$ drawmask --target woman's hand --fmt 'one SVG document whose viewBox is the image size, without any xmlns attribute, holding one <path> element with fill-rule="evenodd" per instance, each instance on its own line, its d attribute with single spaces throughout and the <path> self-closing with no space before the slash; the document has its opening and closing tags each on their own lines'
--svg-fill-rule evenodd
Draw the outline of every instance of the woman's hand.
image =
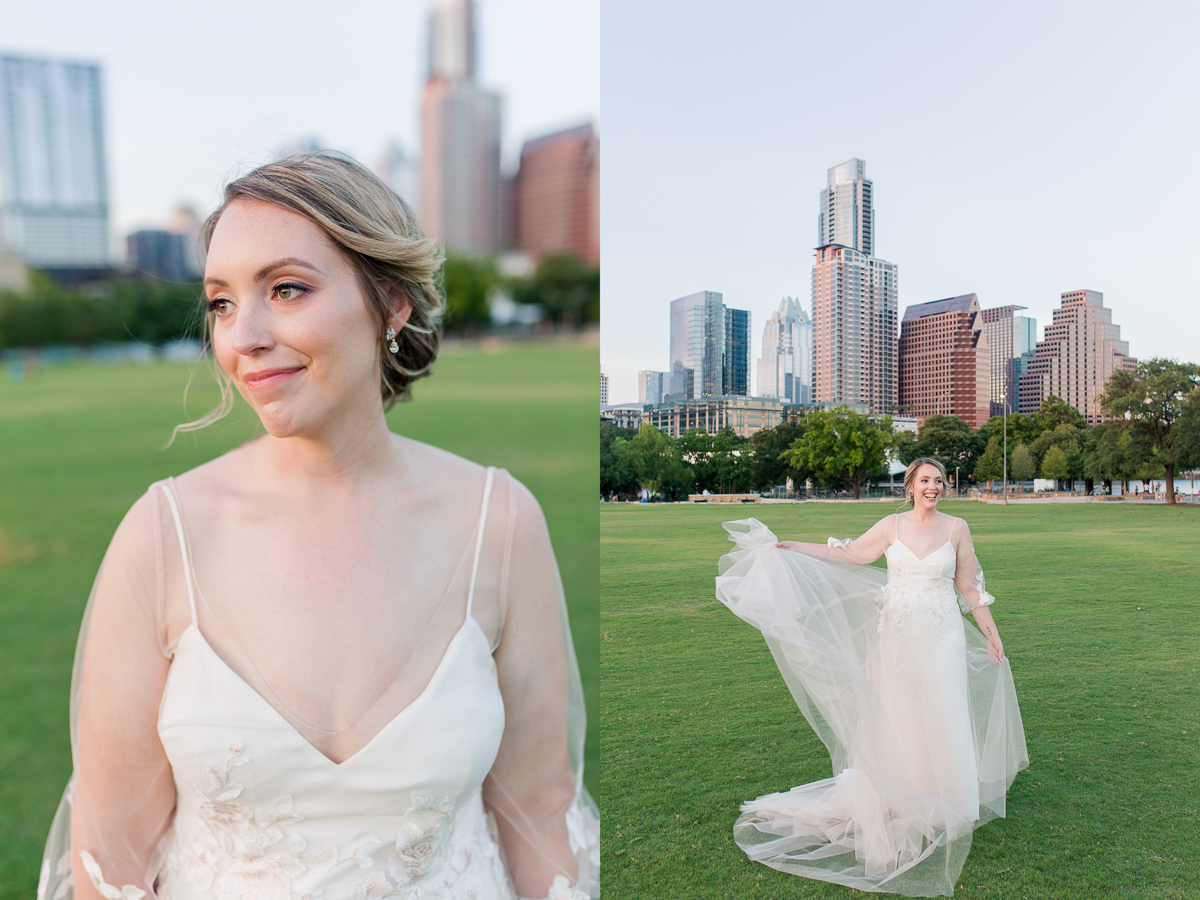
<svg viewBox="0 0 1200 900">
<path fill-rule="evenodd" d="M 997 633 L 993 629 L 991 634 L 987 635 L 989 657 L 993 662 L 998 663 L 1003 662 L 1005 658 L 1003 646 L 1002 642 Z"/>
<path fill-rule="evenodd" d="M 802 552 L 800 542 L 785 541 L 781 541 L 774 546 L 779 549 L 791 550 L 795 552 Z"/>
</svg>

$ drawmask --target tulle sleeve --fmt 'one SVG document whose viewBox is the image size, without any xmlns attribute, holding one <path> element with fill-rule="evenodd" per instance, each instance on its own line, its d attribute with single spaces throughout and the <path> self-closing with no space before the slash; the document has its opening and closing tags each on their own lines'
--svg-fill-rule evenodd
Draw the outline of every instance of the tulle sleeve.
<svg viewBox="0 0 1200 900">
<path fill-rule="evenodd" d="M 956 525 L 959 537 L 955 575 L 955 584 L 959 594 L 959 600 L 963 610 L 968 612 L 983 606 L 989 606 L 996 600 L 985 588 L 983 573 L 974 551 L 972 537 L 966 523 L 959 518 Z"/>
<path fill-rule="evenodd" d="M 503 629 L 495 656 L 507 720 L 499 753 L 484 786 L 484 800 L 496 816 L 501 841 L 517 893 L 522 897 L 573 900 L 599 896 L 599 813 L 582 783 L 583 748 L 586 723 L 581 685 L 568 624 L 562 586 L 545 522 L 535 498 L 512 479 L 512 532 Z"/>
<path fill-rule="evenodd" d="M 157 716 L 169 662 L 163 601 L 163 559 L 158 492 L 153 489 L 133 506 L 117 530 L 104 559 L 84 614 L 73 673 L 70 714 L 73 775 L 62 800 L 47 843 L 38 895 L 40 900 L 108 898 L 130 900 L 152 894 L 157 868 L 154 851 L 173 814 L 175 794 L 169 763 L 157 733 Z"/>
</svg>

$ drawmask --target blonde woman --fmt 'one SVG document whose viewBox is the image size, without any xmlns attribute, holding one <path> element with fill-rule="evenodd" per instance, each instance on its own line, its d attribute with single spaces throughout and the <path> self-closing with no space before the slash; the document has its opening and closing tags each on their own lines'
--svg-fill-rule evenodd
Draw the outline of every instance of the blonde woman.
<svg viewBox="0 0 1200 900">
<path fill-rule="evenodd" d="M 429 370 L 438 348 L 440 254 L 406 205 L 368 171 L 345 157 L 317 154 L 269 164 L 230 184 L 206 227 L 205 291 L 212 351 L 229 391 L 236 388 L 261 419 L 263 436 L 181 476 L 152 486 L 119 526 L 94 585 L 77 654 L 72 700 L 73 777 L 50 837 L 39 896 L 46 898 L 476 898 L 581 898 L 598 893 L 598 831 L 595 810 L 581 784 L 583 708 L 556 564 L 540 509 L 530 493 L 508 475 L 390 432 L 383 413 Z"/>
<path fill-rule="evenodd" d="M 966 522 L 937 510 L 946 484 L 946 471 L 936 459 L 920 458 L 908 467 L 904 481 L 908 511 L 884 518 L 854 542 L 829 539 L 826 544 L 779 541 L 757 520 L 725 524 L 740 549 L 722 558 L 716 594 L 735 614 L 761 629 L 800 708 L 831 754 L 833 777 L 747 802 L 733 831 L 750 858 L 786 872 L 860 889 L 918 896 L 950 895 L 966 857 L 974 827 L 1005 812 L 1005 794 L 1017 772 L 1029 763 L 1010 670 Z M 960 606 L 974 617 L 978 631 L 959 614 Z M 868 566 L 885 555 L 887 571 Z"/>
</svg>

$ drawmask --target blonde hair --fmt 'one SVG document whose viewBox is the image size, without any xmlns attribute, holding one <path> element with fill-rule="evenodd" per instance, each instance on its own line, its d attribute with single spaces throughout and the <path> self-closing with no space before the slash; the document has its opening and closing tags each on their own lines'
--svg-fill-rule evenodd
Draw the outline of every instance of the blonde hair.
<svg viewBox="0 0 1200 900">
<path fill-rule="evenodd" d="M 914 505 L 913 488 L 919 468 L 923 465 L 931 465 L 937 468 L 943 479 L 944 484 L 948 483 L 948 474 L 943 464 L 937 459 L 925 457 L 921 457 L 912 461 L 907 467 L 903 483 L 905 496 L 905 504 Z"/>
<path fill-rule="evenodd" d="M 222 205 L 209 216 L 201 230 L 206 253 L 221 215 L 237 199 L 261 201 L 304 216 L 320 228 L 355 269 L 363 293 L 378 322 L 382 398 L 385 411 L 397 402 L 410 399 L 412 381 L 429 374 L 439 349 L 441 321 L 444 305 L 438 277 L 445 259 L 437 242 L 425 235 L 413 210 L 375 175 L 351 158 L 325 151 L 283 159 L 260 167 L 225 186 Z M 226 416 L 233 406 L 232 380 L 216 365 L 216 374 L 223 393 L 218 406 L 201 419 L 176 427 L 176 432 L 200 429 Z M 412 312 L 397 335 L 398 353 L 390 353 L 383 336 L 388 321 L 394 313 L 397 295 L 407 301 Z M 212 314 L 203 317 L 204 349 L 212 350 Z"/>
</svg>

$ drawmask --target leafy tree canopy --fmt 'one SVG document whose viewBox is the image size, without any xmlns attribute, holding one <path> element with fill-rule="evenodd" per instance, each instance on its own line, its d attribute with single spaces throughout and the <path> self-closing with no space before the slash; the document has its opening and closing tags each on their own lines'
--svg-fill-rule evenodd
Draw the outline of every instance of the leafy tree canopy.
<svg viewBox="0 0 1200 900">
<path fill-rule="evenodd" d="M 1053 429 L 1063 424 L 1069 424 L 1081 429 L 1086 427 L 1085 417 L 1077 410 L 1055 395 L 1049 395 L 1042 403 L 1034 418 L 1034 423 L 1038 434 L 1048 429 Z"/>
<path fill-rule="evenodd" d="M 818 410 L 807 414 L 805 433 L 782 455 L 796 469 L 813 472 L 822 482 L 839 484 L 851 490 L 857 499 L 870 479 L 886 469 L 888 451 L 895 447 L 890 416 L 877 421 L 842 406 L 829 410 Z"/>
<path fill-rule="evenodd" d="M 920 456 L 938 459 L 952 476 L 957 466 L 962 477 L 970 476 L 974 469 L 975 461 L 984 446 L 977 434 L 973 434 L 969 426 L 959 418 L 949 415 L 933 415 L 924 419 L 920 427 L 915 441 L 903 439 L 897 442 L 898 457 L 907 465 Z"/>
</svg>

